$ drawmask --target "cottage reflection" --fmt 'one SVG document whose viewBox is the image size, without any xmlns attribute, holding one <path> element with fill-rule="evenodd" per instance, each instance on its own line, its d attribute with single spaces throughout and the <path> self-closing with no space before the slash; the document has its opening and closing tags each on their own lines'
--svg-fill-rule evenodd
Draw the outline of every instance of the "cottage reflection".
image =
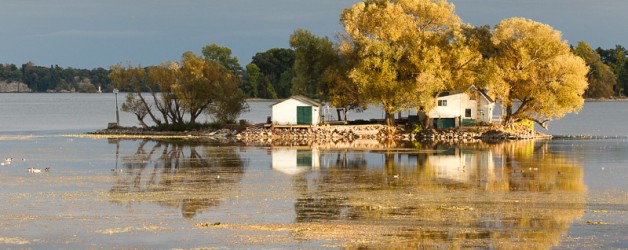
<svg viewBox="0 0 628 250">
<path fill-rule="evenodd" d="M 192 142 L 172 142 L 144 140 L 139 142 L 136 153 L 122 157 L 122 168 L 112 170 L 117 179 L 115 184 L 110 190 L 110 196 L 111 202 L 129 206 L 139 202 L 152 202 L 164 207 L 180 209 L 184 218 L 192 218 L 197 214 L 219 205 L 220 201 L 234 190 L 244 174 L 246 162 L 240 158 L 237 147 L 218 147 Z"/>
<path fill-rule="evenodd" d="M 583 215 L 586 194 L 581 163 L 549 148 L 546 142 L 517 142 L 508 144 L 496 145 L 479 144 L 461 147 L 445 147 L 423 148 L 416 150 L 341 151 L 326 151 L 321 153 L 320 171 L 315 171 L 293 177 L 294 186 L 299 196 L 295 204 L 298 222 L 332 223 L 336 220 L 350 220 L 361 224 L 387 227 L 389 237 L 382 236 L 382 245 L 397 244 L 401 247 L 417 247 L 458 248 L 463 247 L 535 249 L 543 249 L 558 245 L 572 222 Z"/>
<path fill-rule="evenodd" d="M 320 168 L 320 157 L 319 150 L 305 147 L 273 147 L 271 152 L 272 160 L 271 165 L 273 169 L 288 175 L 295 175 L 303 173 L 315 168 Z"/>
</svg>

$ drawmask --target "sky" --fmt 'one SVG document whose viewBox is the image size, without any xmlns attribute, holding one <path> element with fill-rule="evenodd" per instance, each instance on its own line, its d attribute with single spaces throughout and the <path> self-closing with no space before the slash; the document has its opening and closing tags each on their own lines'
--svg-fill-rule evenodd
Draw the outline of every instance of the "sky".
<svg viewBox="0 0 628 250">
<path fill-rule="evenodd" d="M 213 43 L 230 48 L 243 66 L 249 63 L 255 54 L 273 48 L 287 48 L 289 36 L 298 28 L 306 29 L 319 36 L 327 36 L 332 38 L 343 29 L 339 22 L 339 16 L 342 10 L 358 2 L 358 0 L 133 0 L 0 0 L 0 63 L 12 63 L 20 65 L 29 61 L 41 66 L 56 65 L 63 67 L 86 68 L 108 67 L 118 63 L 148 66 L 167 61 L 178 61 L 184 52 L 191 51 L 200 54 L 202 47 Z M 464 22 L 476 25 L 490 24 L 493 28 L 500 20 L 510 17 L 524 17 L 548 24 L 563 33 L 563 38 L 573 45 L 582 40 L 594 47 L 611 48 L 618 44 L 628 47 L 628 0 L 450 0 L 456 7 L 456 12 Z"/>
</svg>

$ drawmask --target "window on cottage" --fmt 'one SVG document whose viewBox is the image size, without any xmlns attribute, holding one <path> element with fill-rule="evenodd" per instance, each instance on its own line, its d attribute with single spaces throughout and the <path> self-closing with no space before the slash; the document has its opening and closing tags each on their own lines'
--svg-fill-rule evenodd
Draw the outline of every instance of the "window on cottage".
<svg viewBox="0 0 628 250">
<path fill-rule="evenodd" d="M 447 100 L 438 100 L 438 106 L 447 106 Z"/>
<path fill-rule="evenodd" d="M 471 109 L 465 109 L 465 117 L 470 118 L 472 114 L 471 111 L 472 113 Z"/>
</svg>

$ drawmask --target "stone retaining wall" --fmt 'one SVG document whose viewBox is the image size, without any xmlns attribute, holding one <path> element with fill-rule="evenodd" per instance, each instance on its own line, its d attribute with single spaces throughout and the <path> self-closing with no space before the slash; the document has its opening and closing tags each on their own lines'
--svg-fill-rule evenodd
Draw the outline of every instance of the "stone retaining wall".
<svg viewBox="0 0 628 250">
<path fill-rule="evenodd" d="M 359 142 L 359 144 L 378 142 L 404 141 L 412 143 L 416 140 L 423 142 L 437 142 L 458 144 L 463 143 L 471 143 L 479 141 L 499 141 L 544 138 L 551 137 L 533 131 L 516 133 L 495 129 L 481 132 L 475 131 L 463 131 L 455 129 L 443 130 L 425 129 L 415 135 L 407 132 L 401 128 L 389 128 L 384 125 L 327 125 L 323 126 L 299 127 L 288 128 L 284 127 L 277 128 L 260 126 L 248 128 L 240 132 L 234 129 L 224 129 L 213 131 L 168 132 L 146 131 L 140 128 L 124 128 L 120 127 L 101 130 L 91 133 L 97 135 L 128 135 L 148 137 L 153 136 L 190 136 L 212 139 L 221 139 L 228 138 L 242 142 L 262 145 L 277 144 L 304 145 L 333 143 L 340 145 L 350 145 L 359 146 L 354 143 Z"/>
<path fill-rule="evenodd" d="M 349 125 L 327 126 L 315 126 L 304 128 L 284 128 L 274 128 L 256 127 L 250 128 L 235 136 L 244 140 L 289 140 L 296 141 L 300 140 L 323 141 L 351 141 L 359 139 L 401 139 L 412 140 L 415 138 L 409 134 L 400 134 L 401 130 L 394 128 L 389 132 L 386 125 Z"/>
</svg>

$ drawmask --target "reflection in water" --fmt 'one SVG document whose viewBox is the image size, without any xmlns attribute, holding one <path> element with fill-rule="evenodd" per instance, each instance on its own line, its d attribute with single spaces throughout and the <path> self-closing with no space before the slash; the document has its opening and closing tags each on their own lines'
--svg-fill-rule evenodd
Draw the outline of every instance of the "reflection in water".
<svg viewBox="0 0 628 250">
<path fill-rule="evenodd" d="M 272 161 L 271 165 L 273 169 L 288 175 L 294 175 L 306 172 L 314 168 L 318 168 L 320 165 L 319 161 L 320 157 L 319 149 L 313 149 L 289 147 L 275 147 L 272 151 Z"/>
<path fill-rule="evenodd" d="M 584 214 L 586 190 L 583 180 L 583 168 L 578 160 L 550 150 L 547 142 L 527 141 L 496 145 L 481 144 L 456 147 L 436 147 L 410 151 L 381 150 L 377 151 L 322 151 L 319 158 L 320 170 L 294 172 L 293 183 L 298 196 L 295 205 L 297 222 L 337 223 L 341 221 L 363 225 L 381 225 L 393 227 L 396 232 L 383 238 L 379 244 L 399 244 L 403 247 L 429 246 L 436 247 L 465 247 L 535 249 L 557 246 L 573 221 Z M 272 153 L 284 151 L 288 149 L 274 149 Z"/>
<path fill-rule="evenodd" d="M 241 159 L 237 147 L 219 147 L 193 142 L 169 142 L 144 140 L 139 145 L 134 155 L 122 156 L 122 168 L 112 170 L 117 178 L 116 182 L 110 190 L 111 202 L 130 205 L 140 201 L 153 202 L 163 207 L 180 208 L 184 217 L 191 218 L 200 212 L 219 205 L 220 200 L 234 190 L 244 173 L 246 162 Z"/>
</svg>

